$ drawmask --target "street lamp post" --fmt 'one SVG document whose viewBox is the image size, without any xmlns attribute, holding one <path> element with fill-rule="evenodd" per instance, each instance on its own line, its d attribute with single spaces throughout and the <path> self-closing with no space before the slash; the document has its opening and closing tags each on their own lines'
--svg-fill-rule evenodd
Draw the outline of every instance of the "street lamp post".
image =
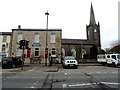
<svg viewBox="0 0 120 90">
<path fill-rule="evenodd" d="M 49 15 L 48 11 L 44 14 L 47 15 L 47 20 L 46 29 L 48 29 L 48 15 Z"/>
<path fill-rule="evenodd" d="M 47 48 L 48 43 L 47 45 L 47 40 L 48 28 L 48 15 L 49 15 L 48 11 L 44 14 L 47 15 L 47 19 L 46 28 L 46 44 L 45 53 L 47 51 L 48 52 L 48 46 Z M 47 65 L 47 63 L 48 53 L 47 54 L 45 58 L 45 65 Z"/>
</svg>

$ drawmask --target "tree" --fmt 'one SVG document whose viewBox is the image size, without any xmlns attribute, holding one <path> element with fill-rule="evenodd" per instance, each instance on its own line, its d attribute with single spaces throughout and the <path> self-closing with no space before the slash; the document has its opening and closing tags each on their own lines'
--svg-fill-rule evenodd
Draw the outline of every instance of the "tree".
<svg viewBox="0 0 120 90">
<path fill-rule="evenodd" d="M 120 40 L 113 40 L 110 44 L 110 49 L 111 49 L 116 46 L 120 45 Z"/>
<path fill-rule="evenodd" d="M 110 47 L 111 45 L 109 52 L 110 53 L 120 53 L 120 40 L 115 40 L 111 42 Z"/>
</svg>

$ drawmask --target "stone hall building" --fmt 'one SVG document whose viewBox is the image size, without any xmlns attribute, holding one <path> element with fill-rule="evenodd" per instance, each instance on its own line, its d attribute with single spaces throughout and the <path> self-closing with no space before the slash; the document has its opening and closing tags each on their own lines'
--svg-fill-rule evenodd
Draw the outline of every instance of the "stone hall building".
<svg viewBox="0 0 120 90">
<path fill-rule="evenodd" d="M 98 24 L 96 23 L 95 18 L 94 12 L 92 4 L 91 3 L 90 16 L 90 21 L 89 25 L 86 25 L 86 33 L 87 39 L 62 39 L 62 53 L 63 57 L 67 55 L 72 55 L 77 59 L 83 59 L 92 58 L 96 58 L 96 55 L 99 53 L 101 53 L 101 47 L 100 32 L 100 25 L 98 21 Z"/>
<path fill-rule="evenodd" d="M 33 58 L 31 59 L 36 60 L 40 58 L 43 59 L 43 63 L 44 63 L 45 57 L 45 49 L 48 48 L 48 54 L 50 53 L 52 58 L 59 59 L 60 61 L 61 57 L 61 44 L 62 30 L 60 29 L 47 29 L 49 30 L 43 29 L 22 29 L 19 25 L 18 29 L 12 29 L 12 36 L 11 51 L 11 56 L 14 57 L 21 57 L 23 52 L 22 52 L 23 50 L 19 48 L 19 41 L 21 40 L 25 40 L 29 41 L 29 48 L 31 49 L 27 50 L 29 49 L 25 49 L 24 55 L 25 53 L 25 58 Z"/>
</svg>

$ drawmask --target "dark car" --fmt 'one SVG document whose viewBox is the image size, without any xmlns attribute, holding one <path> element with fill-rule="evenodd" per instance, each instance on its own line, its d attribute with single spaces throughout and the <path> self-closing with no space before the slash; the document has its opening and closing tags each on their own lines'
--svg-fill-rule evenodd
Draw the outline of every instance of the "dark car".
<svg viewBox="0 0 120 90">
<path fill-rule="evenodd" d="M 22 60 L 19 58 L 9 57 L 5 57 L 7 58 L 2 58 L 2 68 L 11 68 L 18 67 L 22 66 Z"/>
</svg>

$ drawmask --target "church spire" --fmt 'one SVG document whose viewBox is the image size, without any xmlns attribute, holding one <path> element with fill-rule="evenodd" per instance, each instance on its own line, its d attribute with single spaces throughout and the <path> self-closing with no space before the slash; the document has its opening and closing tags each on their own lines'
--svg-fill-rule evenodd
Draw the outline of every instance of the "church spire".
<svg viewBox="0 0 120 90">
<path fill-rule="evenodd" d="M 91 6 L 90 15 L 90 25 L 95 25 L 96 24 L 95 19 L 93 7 L 91 2 Z"/>
</svg>

